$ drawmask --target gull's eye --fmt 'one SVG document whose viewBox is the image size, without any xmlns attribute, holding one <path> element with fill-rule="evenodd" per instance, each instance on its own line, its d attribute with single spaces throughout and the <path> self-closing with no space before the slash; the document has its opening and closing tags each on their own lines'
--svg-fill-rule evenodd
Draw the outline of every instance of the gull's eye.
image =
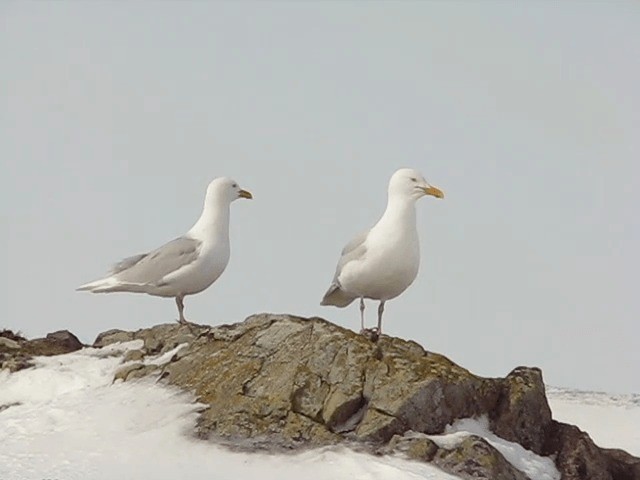
<svg viewBox="0 0 640 480">
<path fill-rule="evenodd" d="M 413 178 L 412 176 L 411 181 L 415 183 L 416 181 L 417 183 L 417 180 L 414 176 Z"/>
<path fill-rule="evenodd" d="M 237 188 L 238 186 L 235 182 L 232 186 L 233 188 Z"/>
</svg>

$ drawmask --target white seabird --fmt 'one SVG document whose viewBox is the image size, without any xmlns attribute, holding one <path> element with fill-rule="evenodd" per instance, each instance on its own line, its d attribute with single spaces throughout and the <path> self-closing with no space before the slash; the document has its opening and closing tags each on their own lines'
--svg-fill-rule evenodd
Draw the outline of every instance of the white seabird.
<svg viewBox="0 0 640 480">
<path fill-rule="evenodd" d="M 163 297 L 175 297 L 179 313 L 179 323 L 184 324 L 188 323 L 184 316 L 184 297 L 203 291 L 219 278 L 227 266 L 230 255 L 229 229 L 230 205 L 234 200 L 241 198 L 252 199 L 251 193 L 240 188 L 234 180 L 227 178 L 216 178 L 208 185 L 203 209 L 200 217 L 190 230 L 185 234 L 150 252 L 129 257 L 114 265 L 107 277 L 80 286 L 76 290 L 89 291 L 93 293 L 128 292 L 142 293 Z"/>
<path fill-rule="evenodd" d="M 358 235 L 345 246 L 341 254 L 332 282 L 320 305 L 330 305 L 342 308 L 352 303 L 356 298 L 360 298 L 361 331 L 365 333 L 364 320 L 365 298 L 379 300 L 377 335 L 381 334 L 382 318 L 385 302 L 398 296 L 410 286 L 417 276 L 420 259 L 419 237 L 417 232 L 415 203 L 421 197 L 429 195 L 439 198 L 444 198 L 443 192 L 427 182 L 420 173 L 412 169 L 403 168 L 395 172 L 389 181 L 387 207 L 379 221 L 369 230 Z"/>
</svg>

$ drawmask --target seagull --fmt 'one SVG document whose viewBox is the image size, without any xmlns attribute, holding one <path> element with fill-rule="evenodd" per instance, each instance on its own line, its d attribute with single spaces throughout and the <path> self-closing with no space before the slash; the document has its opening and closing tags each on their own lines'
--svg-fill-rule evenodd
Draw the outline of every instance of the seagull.
<svg viewBox="0 0 640 480">
<path fill-rule="evenodd" d="M 420 258 L 419 239 L 416 224 L 415 202 L 426 194 L 441 199 L 445 197 L 442 191 L 428 183 L 419 172 L 413 169 L 403 168 L 396 171 L 389 180 L 387 208 L 379 221 L 370 229 L 353 238 L 342 250 L 332 282 L 320 304 L 324 306 L 330 305 L 343 308 L 360 298 L 361 333 L 366 333 L 364 322 L 365 298 L 379 300 L 377 329 L 373 330 L 377 337 L 381 335 L 382 319 L 385 302 L 398 296 L 410 286 L 417 276 Z"/>
<path fill-rule="evenodd" d="M 253 199 L 252 194 L 240 188 L 237 182 L 229 178 L 222 177 L 213 180 L 207 187 L 203 210 L 200 217 L 187 233 L 150 252 L 128 257 L 114 265 L 106 277 L 80 286 L 76 290 L 97 293 L 122 292 L 144 293 L 155 296 L 175 298 L 179 314 L 178 323 L 189 324 L 184 315 L 184 298 L 203 291 L 219 278 L 227 266 L 230 255 L 229 228 L 230 204 L 238 198 Z"/>
</svg>

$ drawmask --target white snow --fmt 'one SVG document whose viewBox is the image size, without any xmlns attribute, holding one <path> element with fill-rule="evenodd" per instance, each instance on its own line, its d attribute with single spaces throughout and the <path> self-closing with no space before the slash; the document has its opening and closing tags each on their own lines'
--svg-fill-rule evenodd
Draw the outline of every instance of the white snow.
<svg viewBox="0 0 640 480">
<path fill-rule="evenodd" d="M 101 349 L 85 349 L 71 354 L 38 359 L 37 367 L 10 374 L 6 371 L 0 372 L 0 406 L 20 403 L 0 411 L 0 479 L 40 480 L 44 478 L 58 480 L 100 480 L 153 478 L 159 480 L 180 478 L 216 480 L 259 478 L 263 480 L 298 480 L 303 477 L 312 480 L 418 480 L 454 480 L 458 479 L 432 466 L 393 457 L 375 457 L 340 448 L 314 450 L 294 455 L 251 454 L 231 452 L 210 442 L 195 440 L 191 436 L 199 407 L 189 395 L 156 383 L 152 380 L 112 383 L 114 371 L 121 367 L 121 351 L 141 347 L 137 341 Z M 167 362 L 176 351 L 154 358 L 153 363 Z"/>
<path fill-rule="evenodd" d="M 614 395 L 601 392 L 588 392 L 571 390 L 554 387 L 546 387 L 547 395 L 554 419 L 575 425 L 588 433 L 597 445 L 607 448 L 621 448 L 633 455 L 640 456 L 640 394 Z"/>
<path fill-rule="evenodd" d="M 0 370 L 0 479 L 41 480 L 97 480 L 153 478 L 161 480 L 179 478 L 218 480 L 256 478 L 263 480 L 325 480 L 399 480 L 408 479 L 453 480 L 457 478 L 432 466 L 395 457 L 374 457 L 342 448 L 326 448 L 288 455 L 252 454 L 233 452 L 209 442 L 194 439 L 191 435 L 200 405 L 189 395 L 148 379 L 134 382 L 112 382 L 114 372 L 122 366 L 122 355 L 127 350 L 141 348 L 141 341 L 135 341 L 97 349 L 88 348 L 68 355 L 37 358 L 36 367 L 11 374 Z M 550 399 L 555 418 L 577 424 L 588 431 L 599 445 L 624 448 L 637 455 L 640 451 L 640 440 L 637 427 L 640 423 L 640 396 L 619 397 L 554 389 L 550 389 Z M 445 434 L 431 437 L 442 446 L 453 446 L 468 434 L 483 436 L 517 468 L 538 480 L 550 480 L 559 478 L 551 460 L 536 455 L 517 444 L 503 440 L 489 431 L 486 418 L 461 420 L 448 427 Z M 169 360 L 182 346 L 149 360 L 145 363 L 161 364 Z"/>
<path fill-rule="evenodd" d="M 501 453 L 509 463 L 532 479 L 541 480 L 560 480 L 560 475 L 551 458 L 542 457 L 526 449 L 517 443 L 511 442 L 498 437 L 490 431 L 488 419 L 484 416 L 476 419 L 461 419 L 446 427 L 444 435 L 430 435 L 429 437 L 441 447 L 452 448 L 459 443 L 466 437 L 472 434 L 483 438 Z"/>
<path fill-rule="evenodd" d="M 175 347 L 175 348 L 155 357 L 150 357 L 152 358 L 145 359 L 143 363 L 146 365 L 162 365 L 167 362 L 180 350 L 188 345 L 187 343 L 183 343 Z"/>
</svg>

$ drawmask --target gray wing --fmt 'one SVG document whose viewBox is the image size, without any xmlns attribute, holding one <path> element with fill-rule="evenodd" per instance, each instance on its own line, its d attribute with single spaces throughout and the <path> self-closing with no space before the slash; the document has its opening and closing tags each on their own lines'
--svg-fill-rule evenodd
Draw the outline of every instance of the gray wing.
<svg viewBox="0 0 640 480">
<path fill-rule="evenodd" d="M 146 254 L 142 254 L 126 258 L 114 266 L 112 270 L 120 281 L 137 284 L 153 284 L 160 285 L 165 276 L 191 263 L 197 259 L 201 244 L 199 240 L 187 237 L 180 237 Z"/>
<path fill-rule="evenodd" d="M 145 253 L 144 254 L 140 254 L 128 257 L 113 265 L 109 272 L 110 275 L 114 275 L 128 269 L 137 263 L 149 254 Z"/>
<path fill-rule="evenodd" d="M 333 281 L 336 282 L 344 266 L 348 263 L 363 257 L 366 252 L 366 247 L 364 244 L 370 230 L 366 230 L 355 237 L 343 248 L 336 270 Z"/>
<path fill-rule="evenodd" d="M 361 258 L 366 252 L 366 247 L 364 244 L 370 230 L 363 232 L 350 241 L 343 249 L 335 272 L 334 277 L 329 288 L 321 301 L 321 305 L 334 305 L 342 308 L 350 304 L 356 297 L 342 290 L 340 283 L 338 279 L 344 266 L 350 262 Z"/>
</svg>

